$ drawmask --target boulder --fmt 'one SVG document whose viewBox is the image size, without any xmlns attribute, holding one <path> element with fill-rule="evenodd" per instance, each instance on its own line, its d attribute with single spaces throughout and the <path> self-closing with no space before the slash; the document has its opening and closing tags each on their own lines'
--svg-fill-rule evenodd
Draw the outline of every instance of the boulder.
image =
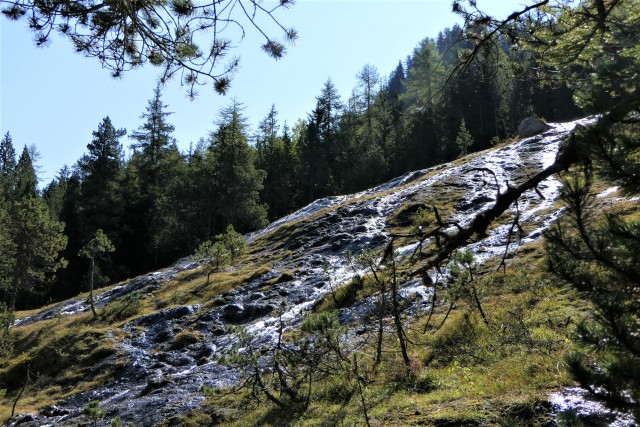
<svg viewBox="0 0 640 427">
<path fill-rule="evenodd" d="M 49 417 L 54 417 L 67 415 L 71 412 L 70 411 L 66 409 L 57 407 L 56 405 L 51 405 L 46 407 L 42 410 L 41 414 L 46 416 Z"/>
<path fill-rule="evenodd" d="M 541 120 L 538 116 L 535 114 L 521 121 L 518 127 L 518 135 L 522 138 L 533 136 L 543 132 L 549 129 L 549 126 Z"/>
<path fill-rule="evenodd" d="M 239 304 L 229 304 L 223 308 L 221 317 L 227 322 L 235 324 L 244 323 L 266 315 L 270 313 L 274 310 L 273 306 L 265 304 L 249 304 L 244 306 Z"/>
</svg>

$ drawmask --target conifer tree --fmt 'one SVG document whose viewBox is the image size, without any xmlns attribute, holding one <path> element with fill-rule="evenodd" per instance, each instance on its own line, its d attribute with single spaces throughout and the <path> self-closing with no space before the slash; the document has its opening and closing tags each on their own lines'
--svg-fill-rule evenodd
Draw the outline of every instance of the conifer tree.
<svg viewBox="0 0 640 427">
<path fill-rule="evenodd" d="M 640 417 L 640 323 L 638 297 L 640 286 L 638 271 L 640 247 L 640 227 L 637 218 L 613 207 L 608 210 L 599 204 L 592 188 L 593 180 L 597 177 L 618 185 L 628 196 L 640 193 L 640 164 L 638 156 L 640 145 L 638 117 L 640 113 L 639 87 L 637 76 L 640 72 L 638 39 L 640 16 L 640 7 L 636 1 L 592 0 L 569 5 L 544 2 L 532 4 L 502 21 L 496 21 L 479 11 L 472 2 L 469 11 L 456 1 L 454 9 L 463 15 L 471 32 L 491 30 L 488 34 L 505 33 L 515 40 L 538 51 L 544 69 L 552 72 L 541 77 L 554 82 L 560 81 L 574 86 L 579 105 L 587 111 L 600 114 L 593 123 L 576 129 L 561 153 L 565 164 L 578 164 L 563 179 L 562 197 L 567 206 L 562 219 L 546 234 L 546 246 L 551 271 L 586 297 L 594 309 L 578 330 L 582 347 L 568 360 L 570 370 L 581 384 L 595 394 L 602 396 L 609 404 L 632 409 Z M 462 73 L 469 67 L 481 49 L 496 41 L 490 37 L 478 38 L 470 55 L 458 69 Z M 522 37 L 523 24 L 527 26 L 526 37 Z M 538 19 L 531 21 L 533 9 Z"/>
<path fill-rule="evenodd" d="M 413 56 L 412 67 L 408 69 L 408 75 L 405 82 L 406 91 L 403 95 L 404 99 L 413 105 L 426 111 L 430 118 L 432 117 L 440 100 L 439 98 L 440 90 L 443 87 L 446 74 L 439 55 L 432 40 L 425 38 L 414 51 Z"/>
<path fill-rule="evenodd" d="M 472 146 L 473 142 L 473 138 L 467 129 L 464 118 L 461 121 L 457 136 L 455 142 L 456 146 L 459 148 L 461 157 L 468 154 L 468 149 Z"/>
<path fill-rule="evenodd" d="M 260 200 L 268 206 L 270 219 L 274 219 L 282 216 L 287 213 L 291 198 L 292 183 L 295 163 L 290 155 L 291 141 L 286 141 L 277 135 L 279 128 L 277 121 L 277 112 L 273 104 L 269 113 L 259 125 L 259 132 L 256 136 L 257 161 L 256 166 L 260 169 L 265 171 L 266 175 L 261 193 Z"/>
<path fill-rule="evenodd" d="M 404 84 L 405 78 L 405 71 L 401 61 L 399 61 L 398 65 L 391 75 L 388 80 L 386 91 L 388 97 L 392 100 L 396 99 L 400 95 L 405 92 L 405 88 Z"/>
<path fill-rule="evenodd" d="M 90 308 L 95 318 L 97 314 L 95 309 L 93 296 L 95 280 L 98 270 L 96 263 L 97 259 L 103 259 L 107 254 L 115 251 L 115 248 L 106 234 L 100 229 L 98 229 L 94 236 L 82 249 L 78 254 L 80 257 L 88 258 L 90 262 L 89 277 L 89 296 Z"/>
<path fill-rule="evenodd" d="M 262 189 L 265 173 L 255 167 L 255 153 L 249 145 L 246 134 L 246 124 L 242 112 L 243 108 L 242 104 L 234 100 L 230 106 L 221 110 L 217 130 L 210 135 L 210 148 L 215 164 L 213 179 L 213 195 L 217 200 L 217 216 L 216 220 L 218 229 L 223 229 L 230 224 L 236 224 L 240 230 L 246 231 L 258 228 L 266 224 L 267 218 L 267 207 L 259 203 L 259 193 Z"/>
<path fill-rule="evenodd" d="M 14 308 L 18 297 L 23 296 L 36 292 L 39 286 L 51 282 L 54 273 L 60 268 L 66 266 L 66 260 L 59 258 L 59 254 L 65 247 L 68 239 L 63 235 L 64 224 L 51 219 L 47 208 L 43 200 L 35 197 L 27 197 L 16 202 L 12 208 L 8 228 L 9 234 L 12 244 L 12 250 L 9 257 L 10 261 L 9 272 L 11 279 L 8 290 L 10 307 Z"/>
<path fill-rule="evenodd" d="M 183 225 L 178 219 L 176 210 L 176 181 L 181 175 L 184 160 L 177 148 L 177 144 L 172 134 L 175 127 L 166 120 L 171 113 L 166 111 L 167 105 L 162 103 L 160 85 L 155 88 L 153 98 L 149 101 L 145 113 L 140 117 L 145 120 L 141 127 L 130 136 L 139 142 L 132 144 L 135 152 L 128 163 L 125 178 L 127 204 L 122 218 L 127 224 L 128 231 L 127 242 L 123 242 L 119 245 L 134 253 L 123 255 L 130 260 L 138 259 L 138 267 L 157 267 L 160 262 L 168 262 L 176 253 L 176 248 L 185 236 Z"/>
<path fill-rule="evenodd" d="M 280 59 L 287 51 L 284 42 L 294 44 L 298 36 L 295 29 L 285 27 L 277 16 L 277 10 L 291 7 L 295 0 L 280 0 L 275 6 L 263 7 L 260 0 L 223 0 L 207 1 L 195 4 L 190 1 L 174 1 L 170 4 L 154 2 L 139 3 L 131 7 L 121 5 L 117 7 L 108 2 L 98 3 L 82 0 L 71 2 L 64 0 L 52 0 L 45 4 L 32 0 L 2 1 L 2 15 L 11 20 L 27 19 L 36 46 L 45 46 L 53 33 L 70 39 L 75 51 L 87 57 L 94 58 L 115 77 L 120 77 L 125 72 L 149 63 L 162 69 L 160 77 L 164 81 L 177 75 L 191 97 L 197 96 L 196 88 L 209 82 L 218 93 L 223 94 L 228 90 L 232 74 L 239 66 L 239 58 L 224 59 L 236 44 L 229 38 L 234 36 L 242 41 L 246 31 L 255 30 L 262 40 L 261 49 L 273 59 Z M 281 30 L 281 37 L 277 37 L 270 28 Z"/>
<path fill-rule="evenodd" d="M 594 393 L 602 396 L 612 405 L 631 409 L 640 417 L 640 275 L 640 223 L 637 218 L 615 209 L 600 206 L 592 188 L 593 180 L 597 177 L 619 187 L 627 196 L 636 195 L 640 192 L 640 127 L 637 118 L 640 113 L 640 102 L 637 95 L 640 88 L 635 77 L 640 71 L 640 60 L 637 36 L 639 30 L 640 6 L 634 2 L 601 0 L 582 3 L 570 11 L 560 10 L 556 17 L 562 25 L 556 33 L 542 34 L 555 40 L 545 59 L 569 78 L 577 80 L 574 73 L 590 72 L 590 85 L 578 82 L 576 98 L 585 111 L 604 114 L 594 125 L 577 130 L 575 138 L 579 143 L 576 149 L 581 166 L 565 178 L 562 196 L 567 205 L 564 219 L 547 234 L 547 248 L 551 271 L 580 291 L 593 304 L 594 312 L 578 329 L 584 347 L 569 359 L 569 366 L 577 380 Z M 567 63 L 569 53 L 573 59 Z"/>
<path fill-rule="evenodd" d="M 367 144 L 371 144 L 373 131 L 372 118 L 373 112 L 372 107 L 380 82 L 380 76 L 374 65 L 366 64 L 356 76 L 357 80 L 357 86 L 359 97 L 359 103 L 362 107 L 364 113 L 365 123 L 365 139 Z"/>
<path fill-rule="evenodd" d="M 340 150 L 339 131 L 340 119 L 343 112 L 344 106 L 336 87 L 329 78 L 325 83 L 320 94 L 316 99 L 316 107 L 308 117 L 307 124 L 300 146 L 304 167 L 305 201 L 309 202 L 325 195 L 336 193 L 337 180 L 335 174 L 340 172 L 335 167 L 335 162 L 339 155 Z"/>
<path fill-rule="evenodd" d="M 105 117 L 94 132 L 92 141 L 87 145 L 88 153 L 81 158 L 78 163 L 82 178 L 80 201 L 82 222 L 84 229 L 85 239 L 90 237 L 89 230 L 102 229 L 112 237 L 117 235 L 124 206 L 120 187 L 123 151 L 119 139 L 127 133 L 125 129 L 117 129 L 113 126 L 109 117 Z"/>
<path fill-rule="evenodd" d="M 15 182 L 16 157 L 16 153 L 12 143 L 12 139 L 8 131 L 0 142 L 0 183 L 1 187 L 0 191 L 3 191 L 7 197 L 13 193 Z"/>
<path fill-rule="evenodd" d="M 141 119 L 145 120 L 144 124 L 130 136 L 138 143 L 131 146 L 135 149 L 139 149 L 144 159 L 153 165 L 157 165 L 167 151 L 175 147 L 175 140 L 172 136 L 173 131 L 175 130 L 174 126 L 167 122 L 167 117 L 173 113 L 165 111 L 167 105 L 163 104 L 161 98 L 161 88 L 159 83 L 154 90 L 154 95 L 152 99 L 148 101 L 146 112 L 142 114 Z"/>
<path fill-rule="evenodd" d="M 22 200 L 28 198 L 34 198 L 38 195 L 36 174 L 29 149 L 25 146 L 15 168 L 15 187 L 13 196 L 14 200 Z"/>
</svg>

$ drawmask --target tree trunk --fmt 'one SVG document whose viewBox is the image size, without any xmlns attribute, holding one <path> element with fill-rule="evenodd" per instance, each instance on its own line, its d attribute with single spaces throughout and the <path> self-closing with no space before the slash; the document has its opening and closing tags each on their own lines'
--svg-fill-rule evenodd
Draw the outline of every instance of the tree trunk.
<svg viewBox="0 0 640 427">
<path fill-rule="evenodd" d="M 90 306 L 94 317 L 97 317 L 97 315 L 94 304 L 93 292 L 94 286 L 95 264 L 95 256 L 90 257 L 90 262 L 91 266 L 90 269 L 89 288 L 90 286 L 89 297 Z"/>
</svg>

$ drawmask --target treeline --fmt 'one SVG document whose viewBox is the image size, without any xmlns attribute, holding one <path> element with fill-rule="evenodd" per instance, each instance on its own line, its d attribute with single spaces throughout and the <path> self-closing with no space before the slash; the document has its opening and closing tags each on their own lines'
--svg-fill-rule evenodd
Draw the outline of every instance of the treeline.
<svg viewBox="0 0 640 427">
<path fill-rule="evenodd" d="M 535 112 L 549 120 L 566 120 L 580 115 L 567 86 L 541 86 L 536 76 L 534 53 L 514 49 L 506 39 L 484 48 L 456 80 L 447 80 L 464 51 L 473 47 L 461 37 L 462 29 L 456 26 L 440 33 L 436 39 L 426 39 L 386 78 L 368 64 L 357 73 L 357 85 L 345 100 L 329 78 L 317 96 L 315 108 L 291 127 L 279 122 L 274 105 L 253 133 L 249 130 L 241 103 L 234 101 L 219 113 L 214 129 L 186 152 L 180 152 L 159 86 L 148 104 L 140 127 L 131 134 L 133 154 L 126 158 L 121 141 L 127 131 L 117 128 L 107 116 L 98 126 L 84 156 L 72 167 L 64 167 L 55 179 L 39 193 L 31 153 L 26 148 L 17 160 L 10 134 L 4 137 L 1 148 L 0 237 L 2 294 L 7 304 L 25 307 L 66 298 L 86 289 L 88 260 L 77 255 L 100 228 L 116 248 L 109 258 L 101 261 L 97 283 L 118 280 L 165 265 L 194 251 L 199 244 L 224 231 L 231 223 L 239 232 L 249 232 L 318 198 L 367 188 L 403 173 L 448 161 L 468 152 L 489 148 L 494 141 L 512 135 L 521 119 Z M 21 233 L 20 227 L 33 227 L 37 232 Z M 26 249 L 43 253 L 34 258 Z"/>
</svg>

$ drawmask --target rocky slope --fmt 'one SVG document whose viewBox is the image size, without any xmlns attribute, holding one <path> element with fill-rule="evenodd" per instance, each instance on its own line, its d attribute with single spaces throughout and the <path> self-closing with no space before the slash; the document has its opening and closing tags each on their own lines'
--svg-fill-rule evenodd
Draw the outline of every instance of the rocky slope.
<svg viewBox="0 0 640 427">
<path fill-rule="evenodd" d="M 453 192 L 452 218 L 464 227 L 476 214 L 491 206 L 496 196 L 496 184 L 503 190 L 525 179 L 553 162 L 561 139 L 581 121 L 554 125 L 545 133 L 475 155 L 460 161 L 405 175 L 373 189 L 352 195 L 321 199 L 247 237 L 254 250 L 253 257 L 263 259 L 271 257 L 279 260 L 240 287 L 220 294 L 214 307 L 206 301 L 197 304 L 177 305 L 133 319 L 122 326 L 116 354 L 104 360 L 100 364 L 112 364 L 119 360 L 127 361 L 109 383 L 72 396 L 39 413 L 15 417 L 8 425 L 77 425 L 85 420 L 82 416 L 83 408 L 91 401 L 99 401 L 106 414 L 104 423 L 117 416 L 138 426 L 152 426 L 170 416 L 196 408 L 203 400 L 201 386 L 218 387 L 236 383 L 238 374 L 217 363 L 215 356 L 237 344 L 237 337 L 230 330 L 231 325 L 242 325 L 261 345 L 268 346 L 277 336 L 279 307 L 283 307 L 282 319 L 292 327 L 336 285 L 346 282 L 357 272 L 349 262 L 349 253 L 358 253 L 365 248 L 382 248 L 388 240 L 388 218 L 404 204 L 436 195 L 445 188 Z M 559 216 L 559 209 L 553 207 L 559 192 L 559 181 L 549 178 L 522 198 L 512 211 L 518 210 L 523 231 L 519 237 L 521 244 L 539 239 L 543 230 Z M 98 309 L 137 290 L 152 299 L 154 293 L 181 274 L 200 268 L 197 262 L 182 260 L 171 268 L 134 279 L 98 295 Z M 491 229 L 487 236 L 468 245 L 479 261 L 504 254 L 512 228 L 508 221 Z M 86 300 L 79 298 L 17 320 L 16 329 L 56 316 L 72 316 L 88 311 Z M 425 310 L 430 302 L 430 291 L 417 281 L 404 284 L 403 296 L 413 295 L 414 310 Z M 340 312 L 341 322 L 355 325 L 368 308 L 364 301 Z M 202 339 L 179 347 L 171 345 L 176 336 L 183 330 L 197 331 Z M 411 252 L 414 246 L 406 246 L 398 250 L 399 254 Z M 513 238 L 509 247 L 514 251 L 517 247 Z M 494 171 L 495 177 L 489 175 L 486 170 Z"/>
</svg>

